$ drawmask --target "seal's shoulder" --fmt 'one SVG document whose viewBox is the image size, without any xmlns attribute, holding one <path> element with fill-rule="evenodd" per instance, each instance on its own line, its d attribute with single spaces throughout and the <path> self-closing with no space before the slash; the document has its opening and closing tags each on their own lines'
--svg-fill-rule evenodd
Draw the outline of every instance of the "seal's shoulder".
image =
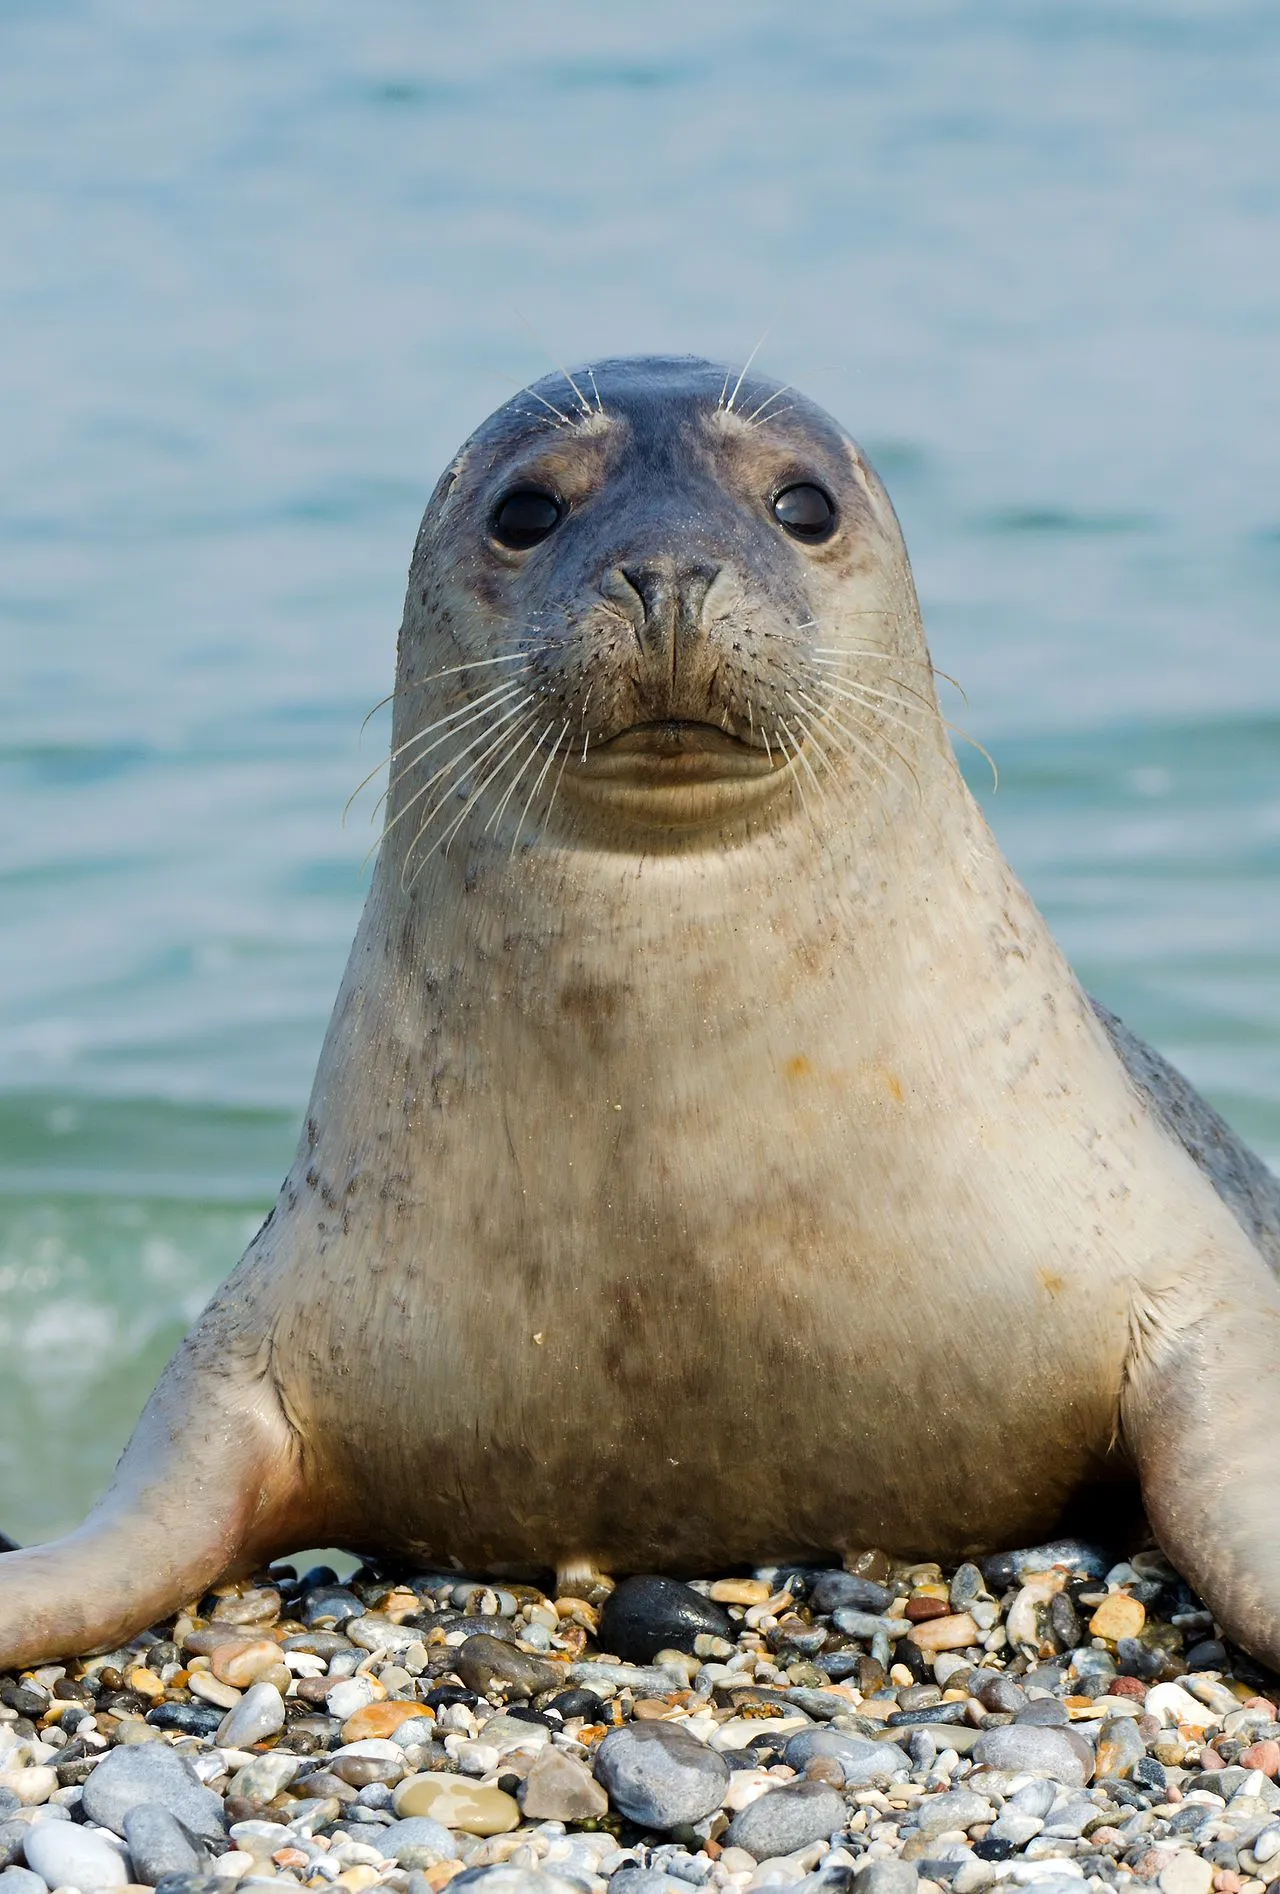
<svg viewBox="0 0 1280 1894">
<path fill-rule="evenodd" d="M 1237 1136 L 1227 1123 L 1175 1068 L 1098 1001 L 1090 1001 L 1128 1073 L 1160 1123 L 1182 1144 L 1272 1267 L 1280 1274 L 1280 1180 Z"/>
</svg>

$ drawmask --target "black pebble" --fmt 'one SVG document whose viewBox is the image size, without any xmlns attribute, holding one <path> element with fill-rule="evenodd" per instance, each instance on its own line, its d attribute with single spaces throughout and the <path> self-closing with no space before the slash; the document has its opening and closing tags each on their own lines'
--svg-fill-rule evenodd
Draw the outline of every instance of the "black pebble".
<svg viewBox="0 0 1280 1894">
<path fill-rule="evenodd" d="M 427 1707 L 436 1711 L 457 1704 L 475 1707 L 481 1699 L 474 1693 L 457 1686 L 439 1686 L 429 1692 L 423 1700 Z"/>
<path fill-rule="evenodd" d="M 1147 1680 L 1158 1678 L 1164 1672 L 1166 1659 L 1163 1651 L 1146 1647 L 1137 1639 L 1124 1638 L 1117 1641 L 1116 1656 L 1118 1668 L 1121 1674 Z"/>
<path fill-rule="evenodd" d="M 1081 1644 L 1081 1625 L 1079 1617 L 1067 1592 L 1063 1590 L 1052 1599 L 1049 1609 L 1049 1626 L 1060 1649 L 1073 1650 Z"/>
<path fill-rule="evenodd" d="M 553 1726 L 552 1720 L 541 1711 L 524 1704 L 511 1704 L 506 1707 L 505 1714 L 514 1719 L 542 1725 L 549 1728 Z"/>
<path fill-rule="evenodd" d="M 41 1715 L 48 1708 L 49 1695 L 42 1690 L 29 1689 L 5 1678 L 0 1684 L 0 1703 L 24 1716 L 31 1717 Z"/>
<path fill-rule="evenodd" d="M 1009 1859 L 1015 1852 L 1015 1845 L 1011 1840 L 987 1836 L 974 1842 L 972 1848 L 973 1855 L 978 1859 L 997 1862 Z"/>
<path fill-rule="evenodd" d="M 695 1640 L 700 1634 L 732 1639 L 735 1629 L 726 1612 L 718 1605 L 680 1582 L 656 1576 L 638 1576 L 625 1579 L 608 1598 L 600 1617 L 598 1642 L 602 1651 L 614 1653 L 627 1662 L 648 1663 L 664 1648 L 692 1652 Z"/>
<path fill-rule="evenodd" d="M 580 1717 L 590 1723 L 604 1722 L 607 1715 L 603 1701 L 593 1692 L 583 1689 L 568 1689 L 553 1697 L 545 1707 L 559 1712 L 563 1720 Z"/>
<path fill-rule="evenodd" d="M 176 1702 L 164 1702 L 147 1711 L 145 1720 L 156 1728 L 173 1730 L 199 1737 L 212 1736 L 227 1713 L 212 1705 Z"/>
<path fill-rule="evenodd" d="M 893 1649 L 893 1663 L 904 1665 L 911 1673 L 916 1682 L 932 1682 L 934 1675 L 930 1659 L 922 1649 L 908 1638 L 902 1638 Z"/>
<path fill-rule="evenodd" d="M 1227 1662 L 1227 1653 L 1223 1644 L 1215 1639 L 1207 1639 L 1196 1643 L 1186 1653 L 1186 1666 L 1189 1671 L 1214 1670 L 1226 1669 Z"/>
</svg>

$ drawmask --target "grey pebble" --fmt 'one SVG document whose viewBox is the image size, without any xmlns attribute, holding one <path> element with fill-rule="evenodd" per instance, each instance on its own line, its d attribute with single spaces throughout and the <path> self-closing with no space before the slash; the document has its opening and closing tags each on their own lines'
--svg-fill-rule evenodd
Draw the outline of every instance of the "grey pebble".
<svg viewBox="0 0 1280 1894">
<path fill-rule="evenodd" d="M 811 1587 L 810 1602 L 812 1610 L 819 1615 L 828 1615 L 843 1606 L 871 1613 L 882 1613 L 892 1601 L 894 1592 L 864 1577 L 841 1571 L 830 1571 L 818 1574 Z"/>
<path fill-rule="evenodd" d="M 48 1886 L 41 1876 L 26 1868 L 12 1866 L 0 1873 L 0 1894 L 48 1894 Z"/>
<path fill-rule="evenodd" d="M 484 1894 L 583 1894 L 582 1883 L 551 1871 L 523 1868 L 506 1865 L 465 1869 L 448 1885 L 463 1888 L 483 1889 Z"/>
<path fill-rule="evenodd" d="M 85 1781 L 81 1806 L 85 1817 L 123 1837 L 125 1814 L 142 1803 L 157 1803 L 177 1819 L 190 1834 L 209 1840 L 221 1840 L 225 1834 L 222 1798 L 202 1784 L 192 1768 L 169 1744 L 159 1742 L 124 1746 L 109 1750 Z"/>
<path fill-rule="evenodd" d="M 784 1757 L 788 1766 L 801 1773 L 815 1757 L 824 1757 L 835 1761 L 843 1772 L 845 1787 L 860 1787 L 906 1779 L 911 1773 L 910 1761 L 902 1749 L 893 1743 L 873 1741 L 826 1728 L 798 1731 L 786 1744 Z"/>
<path fill-rule="evenodd" d="M 915 1894 L 920 1876 L 914 1864 L 894 1857 L 873 1861 L 861 1868 L 854 1877 L 851 1886 L 854 1894 Z"/>
<path fill-rule="evenodd" d="M 832 1622 L 844 1635 L 863 1641 L 870 1641 L 881 1635 L 892 1642 L 907 1636 L 912 1627 L 907 1619 L 892 1619 L 850 1607 L 839 1607 L 832 1615 Z"/>
<path fill-rule="evenodd" d="M 730 1779 L 730 1770 L 722 1756 L 681 1728 L 658 1721 L 627 1725 L 608 1734 L 595 1750 L 594 1772 L 614 1807 L 634 1821 L 662 1830 L 697 1822 L 720 1806 Z"/>
<path fill-rule="evenodd" d="M 252 1686 L 227 1714 L 219 1726 L 215 1740 L 220 1747 L 246 1749 L 283 1728 L 285 1717 L 284 1701 L 275 1684 L 261 1682 Z"/>
<path fill-rule="evenodd" d="M 769 1790 L 736 1814 L 724 1839 L 727 1845 L 741 1847 L 760 1861 L 795 1852 L 842 1829 L 848 1814 L 843 1797 L 830 1785 L 804 1781 Z"/>
<path fill-rule="evenodd" d="M 102 1838 L 75 1824 L 50 1823 L 33 1826 L 28 1833 L 26 1847 L 28 1866 L 52 1888 L 72 1886 L 89 1894 L 97 1894 L 97 1890 L 125 1887 L 131 1878 L 123 1857 Z"/>
<path fill-rule="evenodd" d="M 927 1796 L 917 1805 L 916 1824 L 921 1833 L 933 1833 L 951 1829 L 965 1830 L 980 1822 L 991 1822 L 996 1811 L 986 1799 L 974 1792 L 961 1789 Z"/>
<path fill-rule="evenodd" d="M 453 1859 L 454 1853 L 453 1838 L 445 1825 L 429 1817 L 418 1816 L 401 1819 L 382 1829 L 378 1836 L 377 1845 L 384 1854 L 398 1861 L 403 1851 L 414 1850 L 430 1851 L 442 1860 Z M 415 1861 L 414 1865 L 424 1865 Z"/>
<path fill-rule="evenodd" d="M 627 1865 L 617 1870 L 608 1883 L 610 1894 L 686 1894 L 689 1883 L 657 1868 L 643 1868 Z"/>
<path fill-rule="evenodd" d="M 202 1866 L 200 1857 L 181 1825 L 167 1809 L 156 1803 L 143 1803 L 129 1810 L 124 1817 L 124 1837 L 128 1846 L 136 1881 L 153 1886 L 166 1874 L 195 1872 Z"/>
<path fill-rule="evenodd" d="M 1021 1724 L 1011 1724 L 983 1732 L 974 1744 L 972 1755 L 976 1765 L 1051 1777 L 1071 1787 L 1083 1787 L 1091 1771 L 1085 1764 L 1075 1744 L 1083 1739 L 1073 1739 L 1067 1730 L 1058 1727 Z"/>
<path fill-rule="evenodd" d="M 11 1789 L 0 1787 L 0 1820 L 14 1813 L 23 1806 L 20 1799 Z"/>
</svg>

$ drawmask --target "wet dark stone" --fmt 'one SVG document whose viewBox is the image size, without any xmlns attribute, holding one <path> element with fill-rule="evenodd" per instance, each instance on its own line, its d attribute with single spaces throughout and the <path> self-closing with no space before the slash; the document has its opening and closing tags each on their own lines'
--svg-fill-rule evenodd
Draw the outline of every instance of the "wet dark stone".
<svg viewBox="0 0 1280 1894">
<path fill-rule="evenodd" d="M 1148 1648 L 1136 1639 L 1124 1638 L 1116 1643 L 1116 1657 L 1119 1673 L 1147 1681 L 1151 1681 L 1161 1676 L 1165 1668 L 1166 1656 L 1161 1650 Z"/>
<path fill-rule="evenodd" d="M 146 1721 L 157 1728 L 174 1730 L 198 1737 L 212 1736 L 227 1712 L 215 1706 L 202 1703 L 163 1702 L 147 1712 Z"/>
<path fill-rule="evenodd" d="M 852 1677 L 858 1678 L 863 1694 L 874 1694 L 878 1684 L 873 1684 L 869 1689 L 861 1683 L 862 1665 L 876 1661 L 853 1649 L 824 1650 L 818 1669 L 833 1682 L 842 1682 Z"/>
<path fill-rule="evenodd" d="M 886 1727 L 910 1729 L 939 1724 L 961 1724 L 967 1722 L 966 1705 L 962 1702 L 952 1702 L 891 1713 L 886 1720 Z"/>
<path fill-rule="evenodd" d="M 19 1716 L 34 1717 L 42 1715 L 49 1705 L 49 1695 L 41 1688 L 23 1686 L 9 1679 L 0 1680 L 0 1703 L 18 1712 Z"/>
<path fill-rule="evenodd" d="M 1227 1653 L 1225 1647 L 1219 1640 L 1210 1638 L 1195 1643 L 1186 1652 L 1186 1664 L 1189 1671 L 1222 1670 L 1227 1666 Z"/>
<path fill-rule="evenodd" d="M 976 1858 L 989 1861 L 1002 1861 L 1010 1858 L 1017 1851 L 1013 1841 L 988 1836 L 972 1843 L 972 1852 Z"/>
<path fill-rule="evenodd" d="M 466 1685 L 481 1693 L 497 1690 L 509 1695 L 527 1698 L 555 1688 L 564 1676 L 563 1667 L 519 1650 L 513 1643 L 481 1633 L 470 1636 L 454 1653 L 453 1669 Z"/>
<path fill-rule="evenodd" d="M 1030 1572 L 1046 1571 L 1058 1565 L 1090 1578 L 1103 1578 L 1111 1562 L 1106 1554 L 1098 1548 L 1078 1540 L 1062 1539 L 1034 1547 L 1016 1549 L 992 1555 L 980 1562 L 980 1569 L 989 1588 L 996 1593 L 1002 1592 Z"/>
<path fill-rule="evenodd" d="M 908 1638 L 903 1638 L 893 1648 L 893 1660 L 895 1664 L 900 1664 L 909 1670 L 917 1683 L 922 1683 L 933 1679 L 932 1663 L 928 1655 L 916 1644 Z"/>
<path fill-rule="evenodd" d="M 546 1705 L 546 1709 L 558 1711 L 564 1721 L 580 1717 L 590 1723 L 597 1723 L 606 1720 L 605 1704 L 595 1693 L 584 1689 L 570 1689 L 559 1693 Z"/>
<path fill-rule="evenodd" d="M 1050 1603 L 1048 1615 L 1049 1627 L 1059 1647 L 1064 1650 L 1073 1650 L 1080 1644 L 1082 1636 L 1081 1620 L 1068 1594 L 1065 1590 L 1056 1595 Z"/>
<path fill-rule="evenodd" d="M 512 1644 L 518 1642 L 518 1633 L 507 1619 L 494 1615 L 467 1615 L 460 1613 L 426 1613 L 410 1615 L 400 1622 L 418 1629 L 441 1629 L 450 1634 L 461 1633 L 468 1637 L 481 1634 Z"/>
<path fill-rule="evenodd" d="M 948 1602 L 952 1612 L 957 1613 L 967 1610 L 979 1597 L 985 1589 L 982 1573 L 976 1565 L 966 1561 L 957 1570 L 950 1581 Z"/>
<path fill-rule="evenodd" d="M 542 1711 L 535 1709 L 526 1703 L 516 1703 L 507 1707 L 505 1714 L 512 1718 L 547 1727 L 556 1727 L 558 1720 L 548 1716 Z"/>
<path fill-rule="evenodd" d="M 425 1706 L 435 1711 L 457 1704 L 474 1707 L 480 1702 L 480 1698 L 472 1691 L 455 1686 L 440 1686 L 431 1690 L 424 1698 Z"/>
<path fill-rule="evenodd" d="M 301 1615 L 303 1622 L 310 1626 L 323 1620 L 340 1623 L 365 1614 L 365 1607 L 353 1592 L 342 1586 L 333 1585 L 318 1588 L 308 1593 L 302 1606 Z"/>
<path fill-rule="evenodd" d="M 669 1648 L 692 1652 L 695 1639 L 702 1634 L 731 1639 L 735 1636 L 732 1622 L 722 1607 L 675 1580 L 654 1576 L 639 1576 L 625 1579 L 610 1596 L 601 1614 L 597 1641 L 601 1650 L 616 1655 L 627 1662 L 650 1664 L 659 1651 Z"/>
<path fill-rule="evenodd" d="M 849 1607 L 881 1615 L 893 1600 L 894 1592 L 862 1575 L 841 1571 L 831 1571 L 818 1574 L 811 1585 L 810 1602 L 812 1609 L 820 1615 L 828 1615 L 838 1608 Z"/>
</svg>

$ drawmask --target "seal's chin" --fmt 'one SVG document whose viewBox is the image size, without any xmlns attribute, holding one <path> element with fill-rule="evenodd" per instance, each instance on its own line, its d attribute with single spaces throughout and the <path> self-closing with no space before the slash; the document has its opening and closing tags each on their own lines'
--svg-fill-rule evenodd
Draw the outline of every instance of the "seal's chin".
<svg viewBox="0 0 1280 1894">
<path fill-rule="evenodd" d="M 573 758 L 566 775 L 566 786 L 611 816 L 645 826 L 680 829 L 722 824 L 745 814 L 788 773 L 788 760 L 776 748 L 771 755 L 761 748 L 714 725 L 693 721 L 670 719 L 633 725 Z"/>
</svg>

